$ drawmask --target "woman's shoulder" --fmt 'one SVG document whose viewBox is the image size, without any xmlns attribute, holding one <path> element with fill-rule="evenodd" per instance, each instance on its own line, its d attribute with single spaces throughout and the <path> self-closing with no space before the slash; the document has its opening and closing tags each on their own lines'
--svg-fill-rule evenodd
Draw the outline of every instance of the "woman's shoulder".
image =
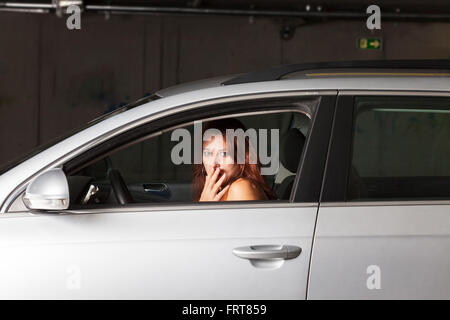
<svg viewBox="0 0 450 320">
<path fill-rule="evenodd" d="M 253 183 L 250 179 L 244 178 L 239 178 L 230 184 L 227 197 L 229 199 L 236 199 L 245 198 L 249 200 L 257 200 L 261 198 L 261 192 L 255 183 Z"/>
<path fill-rule="evenodd" d="M 251 180 L 247 178 L 243 177 L 241 177 L 233 181 L 231 185 L 240 185 L 251 184 Z"/>
<path fill-rule="evenodd" d="M 256 188 L 256 186 L 249 178 L 242 178 L 242 177 L 237 179 L 230 184 L 230 189 L 232 188 L 236 189 L 245 188 Z"/>
</svg>

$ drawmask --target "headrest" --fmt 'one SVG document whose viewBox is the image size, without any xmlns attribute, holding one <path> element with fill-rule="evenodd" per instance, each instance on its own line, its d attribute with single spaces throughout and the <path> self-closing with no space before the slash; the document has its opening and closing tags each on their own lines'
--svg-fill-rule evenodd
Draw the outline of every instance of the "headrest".
<svg viewBox="0 0 450 320">
<path fill-rule="evenodd" d="M 305 141 L 305 137 L 299 130 L 295 128 L 291 128 L 283 135 L 281 140 L 280 159 L 281 162 L 285 168 L 293 173 L 295 173 L 299 164 L 300 159 Z"/>
</svg>

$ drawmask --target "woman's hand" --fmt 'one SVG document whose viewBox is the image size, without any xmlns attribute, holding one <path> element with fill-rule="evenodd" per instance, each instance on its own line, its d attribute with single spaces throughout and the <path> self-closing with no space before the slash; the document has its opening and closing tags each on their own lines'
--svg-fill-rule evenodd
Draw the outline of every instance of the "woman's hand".
<svg viewBox="0 0 450 320">
<path fill-rule="evenodd" d="M 201 195 L 199 201 L 220 201 L 221 199 L 227 191 L 229 187 L 229 184 L 219 192 L 218 191 L 222 184 L 225 179 L 225 172 L 221 177 L 221 178 L 217 180 L 220 170 L 219 168 L 216 168 L 212 175 L 207 175 L 206 178 L 204 187 Z"/>
</svg>

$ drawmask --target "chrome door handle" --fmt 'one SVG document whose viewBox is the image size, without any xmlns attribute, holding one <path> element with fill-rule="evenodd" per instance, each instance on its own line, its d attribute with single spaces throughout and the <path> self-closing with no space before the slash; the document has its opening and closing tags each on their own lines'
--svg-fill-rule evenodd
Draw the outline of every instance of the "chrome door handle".
<svg viewBox="0 0 450 320">
<path fill-rule="evenodd" d="M 258 260 L 285 259 L 283 260 L 293 259 L 299 256 L 302 250 L 300 247 L 289 245 L 257 245 L 253 246 L 238 247 L 232 250 L 233 254 L 241 258 L 252 260 Z"/>
</svg>

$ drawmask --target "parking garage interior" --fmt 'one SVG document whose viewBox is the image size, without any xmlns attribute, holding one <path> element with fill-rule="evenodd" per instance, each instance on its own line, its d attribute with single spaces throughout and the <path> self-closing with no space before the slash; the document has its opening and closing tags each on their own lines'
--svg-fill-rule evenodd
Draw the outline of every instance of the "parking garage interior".
<svg viewBox="0 0 450 320">
<path fill-rule="evenodd" d="M 68 1 L 59 0 L 43 1 L 13 1 L 0 3 L 0 162 L 5 162 L 23 153 L 120 106 L 163 88 L 182 83 L 222 75 L 244 73 L 278 65 L 311 62 L 353 60 L 418 59 L 450 59 L 450 4 L 446 1 L 392 0 L 379 0 L 375 3 L 381 8 L 381 28 L 369 30 L 366 24 L 369 14 L 365 11 L 374 1 L 347 0 L 343 1 L 323 0 L 281 0 L 225 1 L 221 0 L 157 1 L 96 1 L 90 0 Z M 81 8 L 81 28 L 69 30 L 67 26 L 67 7 L 74 4 Z M 362 47 L 358 42 L 363 38 L 376 43 L 371 47 Z"/>
</svg>

